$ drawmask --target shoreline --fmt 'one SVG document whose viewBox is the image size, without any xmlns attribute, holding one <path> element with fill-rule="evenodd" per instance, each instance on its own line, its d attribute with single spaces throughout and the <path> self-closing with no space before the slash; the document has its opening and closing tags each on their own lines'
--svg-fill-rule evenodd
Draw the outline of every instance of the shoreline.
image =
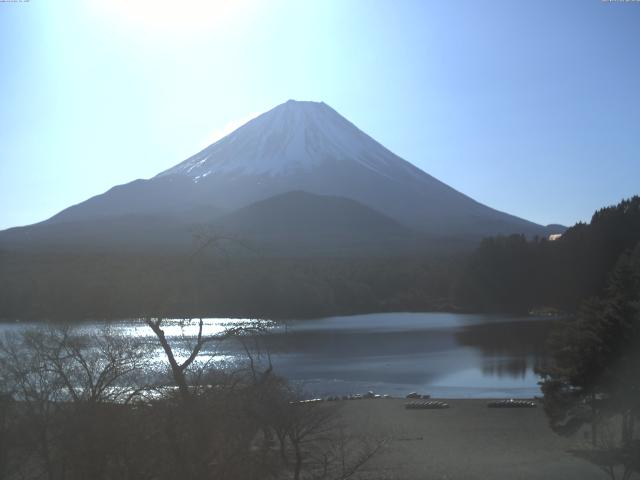
<svg viewBox="0 0 640 480">
<path fill-rule="evenodd" d="M 564 480 L 568 479 L 599 480 L 603 478 L 601 470 L 569 452 L 588 448 L 588 442 L 581 434 L 566 438 L 556 434 L 549 428 L 545 414 L 540 404 L 535 408 L 487 408 L 488 399 L 431 399 L 446 401 L 451 408 L 427 410 L 404 408 L 404 404 L 412 400 L 392 398 L 371 400 L 336 402 L 341 404 L 340 412 L 347 429 L 358 434 L 385 440 L 385 449 L 366 466 L 364 478 L 377 479 L 415 480 L 434 479 L 460 480 L 505 479 Z"/>
<path fill-rule="evenodd" d="M 533 310 L 513 311 L 474 310 L 462 307 L 444 308 L 434 308 L 384 309 L 364 309 L 360 310 L 327 312 L 315 315 L 306 314 L 279 316 L 280 315 L 270 316 L 266 315 L 259 318 L 240 312 L 233 313 L 225 312 L 220 313 L 211 312 L 194 316 L 185 313 L 181 314 L 174 312 L 164 317 L 168 320 L 187 319 L 195 320 L 200 318 L 207 319 L 262 320 L 286 323 L 293 321 L 317 320 L 336 317 L 349 317 L 382 314 L 399 314 L 444 313 L 466 315 L 490 315 L 510 317 L 529 317 L 533 319 L 545 319 L 552 320 L 565 318 L 571 314 L 566 312 L 551 314 Z M 54 315 L 49 317 L 25 317 L 21 318 L 9 317 L 0 317 L 0 324 L 23 323 L 54 323 L 81 324 L 95 322 L 114 322 L 135 320 L 139 318 L 134 315 L 127 316 L 85 317 L 78 318 L 68 315 L 66 319 Z"/>
</svg>

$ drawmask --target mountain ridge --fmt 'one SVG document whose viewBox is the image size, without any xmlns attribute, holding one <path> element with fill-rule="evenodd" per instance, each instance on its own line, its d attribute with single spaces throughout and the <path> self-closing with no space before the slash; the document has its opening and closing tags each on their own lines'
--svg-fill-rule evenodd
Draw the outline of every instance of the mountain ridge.
<svg viewBox="0 0 640 480">
<path fill-rule="evenodd" d="M 74 222 L 88 222 L 133 215 L 154 217 L 183 217 L 191 223 L 208 223 L 211 219 L 207 212 L 215 209 L 223 215 L 287 192 L 300 191 L 323 197 L 338 197 L 352 200 L 430 239 L 454 239 L 472 245 L 485 236 L 501 234 L 547 235 L 558 231 L 488 207 L 452 188 L 390 151 L 323 102 L 302 102 L 290 100 L 255 118 L 196 154 L 147 180 L 137 180 L 113 187 L 108 191 L 64 210 L 42 223 L 51 224 Z"/>
</svg>

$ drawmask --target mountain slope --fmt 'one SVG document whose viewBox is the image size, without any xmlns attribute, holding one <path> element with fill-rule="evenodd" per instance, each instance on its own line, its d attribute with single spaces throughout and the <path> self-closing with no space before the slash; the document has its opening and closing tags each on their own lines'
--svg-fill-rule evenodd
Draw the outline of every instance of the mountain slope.
<svg viewBox="0 0 640 480">
<path fill-rule="evenodd" d="M 241 208 L 214 221 L 213 230 L 225 233 L 248 242 L 252 246 L 269 252 L 289 255 L 311 253 L 326 255 L 351 253 L 359 255 L 386 252 L 404 252 L 415 251 L 419 248 L 422 238 L 418 233 L 358 202 L 342 197 L 322 196 L 300 191 L 294 191 L 272 197 Z"/>
<path fill-rule="evenodd" d="M 448 186 L 392 153 L 324 103 L 289 101 L 261 115 L 190 158 L 148 180 L 138 180 L 119 186 L 65 210 L 43 223 L 50 224 L 100 222 L 104 219 L 133 215 L 152 218 L 180 218 L 185 224 L 208 223 L 211 219 L 210 211 L 230 212 L 271 197 L 293 191 L 302 191 L 317 195 L 350 199 L 432 239 L 452 239 L 470 244 L 487 235 L 519 233 L 530 235 L 545 235 L 550 233 L 547 228 L 525 220 L 487 207 Z"/>
<path fill-rule="evenodd" d="M 224 138 L 185 161 L 158 175 L 156 179 L 189 177 L 195 184 L 203 184 L 212 203 L 232 208 L 279 193 L 297 189 L 319 194 L 342 196 L 356 200 L 406 224 L 437 236 L 466 235 L 475 237 L 499 233 L 546 233 L 545 228 L 528 221 L 489 208 L 460 193 L 392 153 L 324 103 L 288 101 L 251 121 Z"/>
<path fill-rule="evenodd" d="M 194 248 L 193 234 L 197 231 L 195 225 L 175 215 L 127 214 L 94 219 L 77 220 L 62 222 L 46 222 L 26 227 L 17 227 L 0 232 L 0 248 L 18 251 L 44 250 L 49 251 L 115 251 L 131 253 L 175 250 L 184 251 Z"/>
</svg>

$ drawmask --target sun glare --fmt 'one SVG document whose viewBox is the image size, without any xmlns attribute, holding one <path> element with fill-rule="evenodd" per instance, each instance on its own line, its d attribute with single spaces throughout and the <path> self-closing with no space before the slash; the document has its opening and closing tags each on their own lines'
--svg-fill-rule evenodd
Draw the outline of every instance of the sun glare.
<svg viewBox="0 0 640 480">
<path fill-rule="evenodd" d="M 190 0 L 186 1 L 170 0 L 96 0 L 94 3 L 99 13 L 127 23 L 134 28 L 143 28 L 147 30 L 166 31 L 172 31 L 182 33 L 213 28 L 223 28 L 240 15 L 249 10 L 253 0 Z"/>
<path fill-rule="evenodd" d="M 226 123 L 220 128 L 214 131 L 206 140 L 205 144 L 203 148 L 208 146 L 223 138 L 248 122 L 261 114 L 261 112 L 254 112 L 247 115 Z"/>
</svg>

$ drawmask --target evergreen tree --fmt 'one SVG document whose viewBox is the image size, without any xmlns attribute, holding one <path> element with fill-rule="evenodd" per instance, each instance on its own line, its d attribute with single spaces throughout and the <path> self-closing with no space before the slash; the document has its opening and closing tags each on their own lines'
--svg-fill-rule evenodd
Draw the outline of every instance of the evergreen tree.
<svg viewBox="0 0 640 480">
<path fill-rule="evenodd" d="M 575 318 L 563 322 L 549 340 L 554 364 L 539 371 L 543 379 L 541 383 L 544 396 L 544 406 L 552 428 L 560 434 L 572 434 L 587 423 L 591 426 L 592 440 L 596 445 L 598 437 L 597 425 L 606 419 L 617 417 L 622 418 L 621 443 L 625 448 L 629 448 L 634 437 L 634 425 L 640 413 L 640 242 L 632 252 L 623 254 L 609 278 L 603 297 L 586 301 Z"/>
</svg>

